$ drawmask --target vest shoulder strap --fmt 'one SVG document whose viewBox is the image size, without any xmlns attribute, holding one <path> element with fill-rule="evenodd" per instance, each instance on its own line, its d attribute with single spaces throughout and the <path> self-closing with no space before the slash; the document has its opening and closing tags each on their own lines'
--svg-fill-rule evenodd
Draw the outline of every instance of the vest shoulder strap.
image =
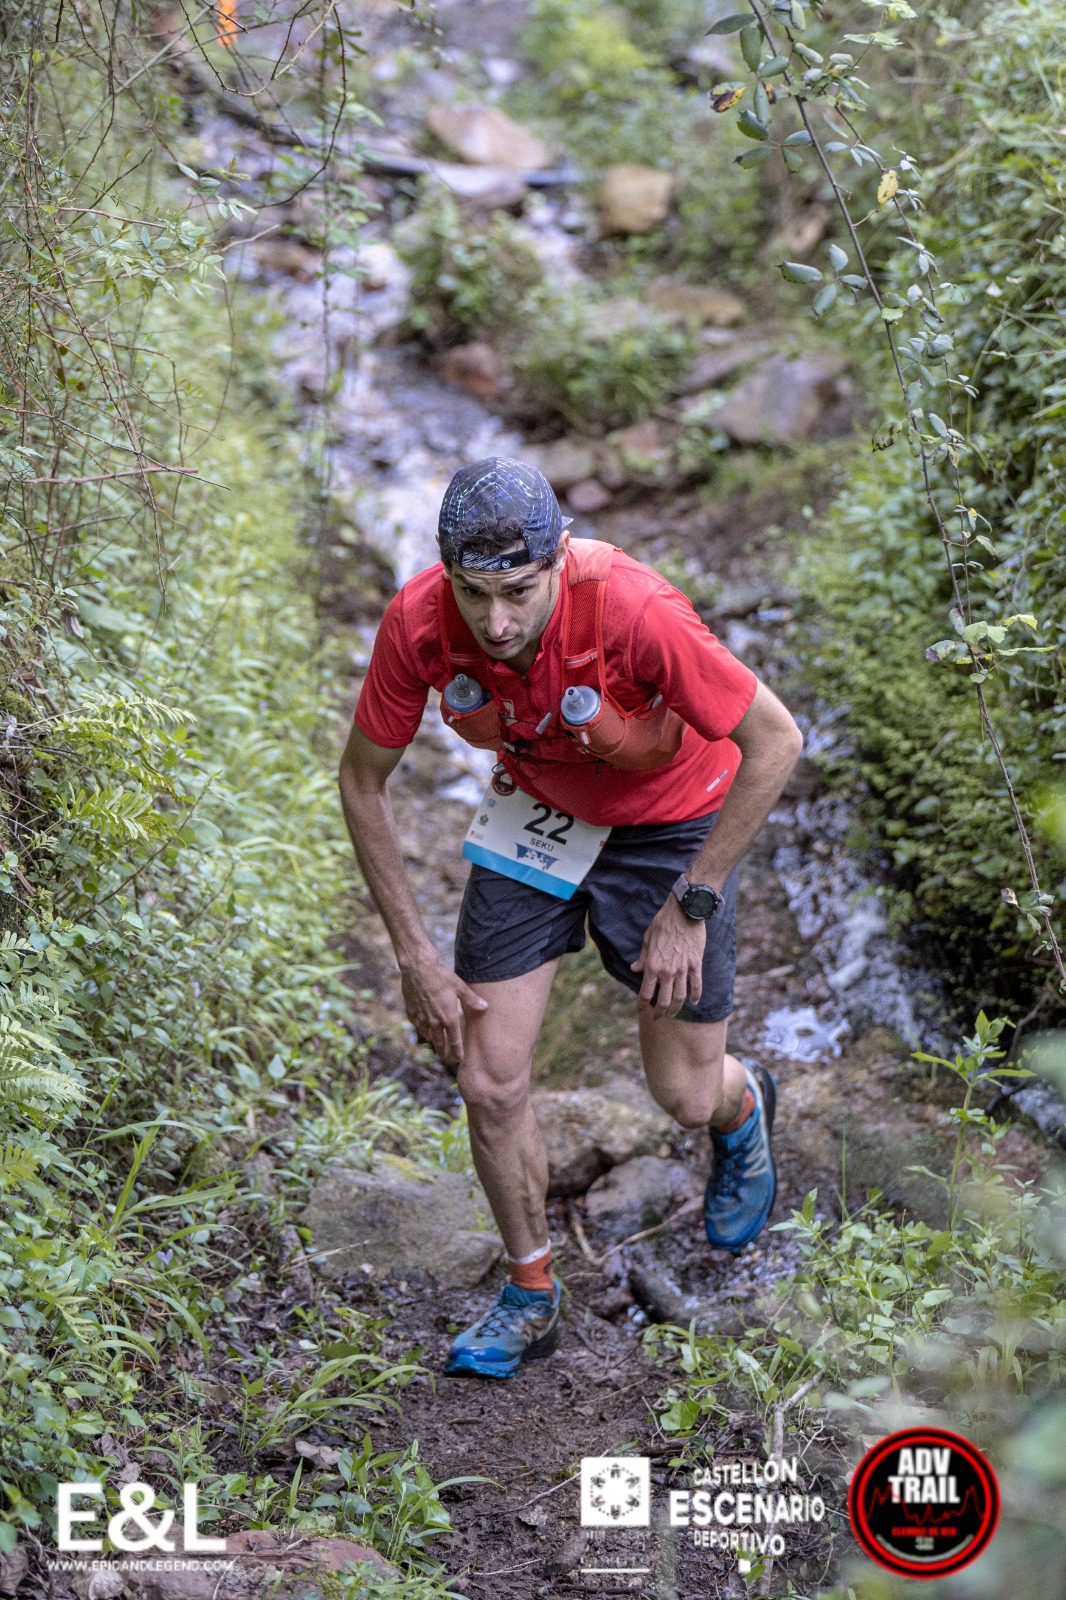
<svg viewBox="0 0 1066 1600">
<path fill-rule="evenodd" d="M 603 632 L 603 613 L 606 588 L 616 547 L 603 541 L 583 539 L 571 539 L 567 567 L 569 590 L 569 611 L 564 653 L 564 669 L 577 670 L 595 663 L 601 692 L 605 692 L 605 662 Z"/>
</svg>

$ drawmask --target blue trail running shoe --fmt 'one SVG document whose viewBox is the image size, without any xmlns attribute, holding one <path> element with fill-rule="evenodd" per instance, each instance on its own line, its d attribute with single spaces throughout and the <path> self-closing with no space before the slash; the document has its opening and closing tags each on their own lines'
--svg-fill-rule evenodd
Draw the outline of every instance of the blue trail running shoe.
<svg viewBox="0 0 1066 1600">
<path fill-rule="evenodd" d="M 455 1338 L 444 1370 L 446 1374 L 472 1374 L 500 1378 L 510 1377 L 517 1372 L 523 1360 L 540 1359 L 551 1355 L 557 1344 L 562 1284 L 553 1276 L 554 1292 L 524 1289 L 509 1282 L 503 1286 L 494 1305 L 470 1327 Z"/>
<path fill-rule="evenodd" d="M 747 1081 L 756 1101 L 755 1108 L 745 1122 L 733 1132 L 724 1133 L 711 1127 L 710 1134 L 714 1157 L 712 1170 L 705 1189 L 704 1209 L 706 1236 L 712 1245 L 736 1253 L 757 1236 L 766 1225 L 776 1196 L 776 1172 L 770 1144 L 776 1104 L 776 1082 L 763 1066 L 744 1063 Z"/>
</svg>

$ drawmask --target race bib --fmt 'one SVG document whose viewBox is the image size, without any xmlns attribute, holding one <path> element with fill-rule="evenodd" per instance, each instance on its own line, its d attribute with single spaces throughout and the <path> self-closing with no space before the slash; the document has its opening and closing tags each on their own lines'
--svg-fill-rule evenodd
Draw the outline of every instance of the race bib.
<svg viewBox="0 0 1066 1600">
<path fill-rule="evenodd" d="M 476 812 L 464 842 L 462 854 L 467 859 L 517 881 L 524 882 L 559 898 L 569 899 L 586 876 L 606 842 L 610 828 L 588 824 L 531 797 L 517 787 L 510 795 L 500 796 L 489 786 Z"/>
</svg>

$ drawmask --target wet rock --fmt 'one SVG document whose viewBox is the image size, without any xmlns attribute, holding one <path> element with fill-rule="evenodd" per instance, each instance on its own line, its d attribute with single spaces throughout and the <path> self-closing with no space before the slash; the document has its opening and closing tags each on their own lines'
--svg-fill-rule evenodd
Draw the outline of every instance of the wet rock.
<svg viewBox="0 0 1066 1600">
<path fill-rule="evenodd" d="M 438 104 L 429 106 L 426 118 L 427 126 L 437 138 L 469 163 L 518 171 L 533 170 L 546 167 L 550 158 L 547 147 L 532 133 L 515 122 L 496 107 L 471 105 Z"/>
<path fill-rule="evenodd" d="M 494 1231 L 489 1205 L 475 1178 L 442 1170 L 424 1168 L 398 1156 L 384 1156 L 371 1172 L 336 1165 L 319 1180 L 299 1221 L 313 1233 L 313 1248 L 308 1252 L 313 1266 L 327 1278 L 338 1279 L 367 1263 L 381 1271 L 421 1268 L 430 1272 L 443 1287 L 474 1287 L 502 1254 L 503 1245 Z"/>
<path fill-rule="evenodd" d="M 703 391 L 716 387 L 727 377 L 769 354 L 772 349 L 771 343 L 763 338 L 738 336 L 710 329 L 701 336 L 701 347 L 692 366 L 676 388 L 676 393 L 683 396 L 693 396 L 692 406 L 703 401 Z M 687 409 L 684 403 L 680 409 L 683 415 Z"/>
<path fill-rule="evenodd" d="M 576 484 L 593 477 L 596 472 L 596 454 L 592 442 L 583 439 L 567 437 L 538 447 L 528 447 L 524 453 L 525 458 L 536 464 L 555 491 L 566 491 Z"/>
<path fill-rule="evenodd" d="M 601 227 L 604 234 L 631 234 L 647 232 L 665 220 L 668 214 L 674 181 L 672 172 L 656 168 L 633 164 L 618 164 L 606 168 L 601 183 L 599 198 Z"/>
<path fill-rule="evenodd" d="M 606 1321 L 610 1321 L 626 1313 L 636 1303 L 631 1293 L 626 1288 L 614 1288 L 590 1300 L 589 1309 L 597 1316 Z"/>
<path fill-rule="evenodd" d="M 659 1223 L 685 1202 L 698 1196 L 699 1186 L 693 1175 L 683 1163 L 650 1156 L 638 1156 L 613 1168 L 593 1183 L 586 1196 L 585 1208 L 590 1220 L 608 1229 L 618 1238 Z"/>
<path fill-rule="evenodd" d="M 406 314 L 412 273 L 390 242 L 382 240 L 370 240 L 361 244 L 356 254 L 355 265 L 357 275 L 356 307 L 359 319 L 359 334 L 364 345 L 384 340 L 401 326 Z"/>
<path fill-rule="evenodd" d="M 565 1575 L 578 1566 L 589 1540 L 589 1530 L 581 1528 L 571 1531 L 545 1560 L 541 1569 L 542 1575 L 547 1578 L 553 1578 Z"/>
<path fill-rule="evenodd" d="M 647 420 L 613 432 L 609 437 L 610 446 L 616 451 L 626 478 L 639 483 L 656 484 L 669 473 L 673 458 L 673 434 L 666 426 L 654 419 Z"/>
<path fill-rule="evenodd" d="M 505 372 L 493 348 L 485 342 L 477 341 L 454 347 L 446 352 L 438 364 L 439 376 L 446 382 L 454 384 L 481 399 L 490 401 L 499 399 L 504 389 Z"/>
<path fill-rule="evenodd" d="M 260 239 L 252 248 L 260 271 L 265 274 L 280 274 L 292 277 L 301 283 L 310 283 L 321 268 L 321 255 L 293 238 L 280 235 Z"/>
<path fill-rule="evenodd" d="M 603 509 L 611 502 L 612 496 L 609 490 L 595 478 L 588 478 L 572 486 L 567 493 L 567 501 L 570 508 L 576 512 L 583 514 L 592 514 Z"/>
<path fill-rule="evenodd" d="M 647 297 L 648 301 L 656 310 L 682 318 L 687 322 L 698 327 L 712 326 L 725 328 L 744 319 L 746 312 L 744 302 L 730 291 L 711 285 L 696 285 L 665 279 L 651 285 Z"/>
<path fill-rule="evenodd" d="M 528 193 L 528 186 L 516 172 L 505 167 L 491 166 L 465 166 L 453 163 L 433 162 L 430 167 L 432 174 L 458 199 L 475 210 L 511 209 L 519 205 Z"/>
<path fill-rule="evenodd" d="M 666 1155 L 677 1125 L 648 1099 L 644 1104 L 627 1103 L 594 1090 L 537 1091 L 531 1096 L 534 1112 L 545 1144 L 549 1168 L 549 1196 L 582 1194 L 605 1170 L 639 1155 Z"/>
<path fill-rule="evenodd" d="M 795 213 L 767 241 L 762 251 L 767 260 L 779 260 L 783 255 L 792 258 L 805 256 L 820 242 L 829 229 L 832 219 L 831 209 L 821 202 L 813 202 Z"/>
<path fill-rule="evenodd" d="M 715 423 L 739 444 L 796 444 L 807 438 L 836 392 L 836 382 L 847 363 L 842 354 L 827 351 L 805 354 L 791 359 L 783 355 L 774 356 L 763 362 L 737 385 L 715 417 Z"/>
</svg>

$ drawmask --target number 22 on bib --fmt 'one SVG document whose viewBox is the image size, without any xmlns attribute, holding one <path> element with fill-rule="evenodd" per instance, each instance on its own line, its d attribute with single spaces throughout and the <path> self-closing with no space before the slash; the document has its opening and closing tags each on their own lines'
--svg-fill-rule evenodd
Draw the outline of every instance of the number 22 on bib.
<svg viewBox="0 0 1066 1600">
<path fill-rule="evenodd" d="M 570 899 L 587 874 L 607 840 L 610 829 L 586 823 L 533 799 L 518 787 L 511 795 L 498 796 L 490 785 L 478 807 L 461 851 L 465 858 L 512 879 L 523 882 L 562 899 Z"/>
</svg>

